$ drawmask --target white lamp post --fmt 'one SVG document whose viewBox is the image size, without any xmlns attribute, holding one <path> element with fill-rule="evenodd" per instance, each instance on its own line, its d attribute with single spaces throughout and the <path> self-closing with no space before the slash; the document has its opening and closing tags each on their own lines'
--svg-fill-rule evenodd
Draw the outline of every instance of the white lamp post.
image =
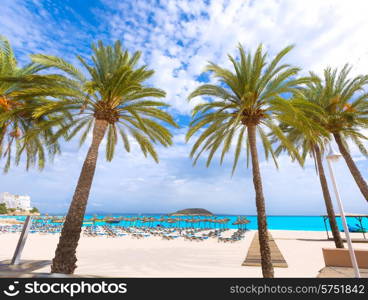
<svg viewBox="0 0 368 300">
<path fill-rule="evenodd" d="M 330 149 L 328 154 L 326 157 L 328 164 L 329 170 L 335 193 L 340 212 L 341 219 L 343 224 L 345 234 L 348 245 L 349 252 L 351 260 L 355 275 L 356 278 L 360 278 L 360 274 L 352 243 L 350 236 L 349 231 L 347 224 L 344 210 L 335 178 L 333 169 L 332 162 L 337 161 L 341 156 L 341 154 L 336 151 L 332 149 L 331 143 L 329 143 L 329 147 Z"/>
</svg>

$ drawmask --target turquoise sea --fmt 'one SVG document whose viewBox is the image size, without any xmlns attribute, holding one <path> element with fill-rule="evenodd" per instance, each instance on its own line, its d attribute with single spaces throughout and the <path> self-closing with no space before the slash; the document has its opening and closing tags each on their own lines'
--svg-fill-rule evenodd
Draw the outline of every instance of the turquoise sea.
<svg viewBox="0 0 368 300">
<path fill-rule="evenodd" d="M 292 230 L 315 231 L 325 231 L 325 225 L 322 216 L 269 216 L 267 219 L 269 229 L 280 230 Z M 165 221 L 159 222 L 147 222 L 145 223 L 139 220 L 137 221 L 125 221 L 123 220 L 116 224 L 110 224 L 103 222 L 95 222 L 95 225 L 124 226 L 128 227 L 131 226 L 137 226 L 139 227 L 144 226 L 155 227 L 158 225 L 169 228 L 174 227 L 201 228 L 210 226 L 211 227 L 222 227 L 222 224 L 204 222 L 190 223 L 185 222 L 185 219 L 192 219 L 192 217 L 174 217 L 180 219 L 180 223 L 169 223 Z M 135 218 L 137 217 L 141 219 L 145 217 L 162 218 L 168 218 L 167 215 L 161 214 L 113 214 L 111 215 L 97 215 L 98 218 L 112 217 L 117 218 L 121 217 L 126 218 Z M 194 219 L 214 219 L 212 220 L 228 218 L 229 220 L 225 226 L 228 228 L 238 228 L 238 226 L 233 224 L 239 216 L 229 215 L 216 215 L 212 217 L 194 217 Z M 244 216 L 251 222 L 245 226 L 248 229 L 257 229 L 257 216 Z M 354 226 L 359 223 L 355 218 L 349 217 L 347 220 L 349 225 Z M 0 218 L 16 218 L 19 220 L 24 220 L 25 216 L 11 217 L 0 216 Z M 367 229 L 368 227 L 368 218 L 363 218 L 363 227 Z M 341 218 L 336 218 L 340 229 L 342 230 Z M 92 219 L 93 215 L 86 215 L 85 220 Z M 86 224 L 83 226 L 90 226 L 90 224 Z M 43 220 L 39 220 L 40 222 L 44 222 Z M 46 222 L 50 223 L 50 219 Z"/>
</svg>

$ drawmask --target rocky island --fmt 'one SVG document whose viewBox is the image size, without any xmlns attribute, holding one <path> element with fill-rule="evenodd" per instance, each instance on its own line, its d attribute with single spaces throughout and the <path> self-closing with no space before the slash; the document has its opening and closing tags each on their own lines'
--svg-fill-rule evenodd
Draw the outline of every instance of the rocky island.
<svg viewBox="0 0 368 300">
<path fill-rule="evenodd" d="M 201 208 L 186 208 L 188 209 L 179 210 L 176 212 L 169 214 L 171 216 L 189 216 L 213 216 L 213 213 L 205 209 Z"/>
</svg>

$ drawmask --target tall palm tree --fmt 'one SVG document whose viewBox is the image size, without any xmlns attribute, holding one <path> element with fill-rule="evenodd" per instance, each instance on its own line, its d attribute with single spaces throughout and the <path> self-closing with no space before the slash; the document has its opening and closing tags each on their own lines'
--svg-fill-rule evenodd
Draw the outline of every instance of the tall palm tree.
<svg viewBox="0 0 368 300">
<path fill-rule="evenodd" d="M 47 152 L 51 158 L 57 153 L 59 153 L 59 146 L 57 142 L 47 146 L 47 145 L 53 134 L 52 125 L 57 123 L 62 120 L 55 116 L 51 115 L 36 117 L 32 116 L 33 110 L 48 101 L 45 97 L 57 93 L 55 85 L 51 90 L 49 83 L 47 89 L 45 89 L 45 80 L 38 74 L 44 67 L 36 63 L 31 63 L 23 67 L 19 67 L 12 48 L 8 40 L 4 37 L 0 36 L 0 157 L 5 157 L 6 161 L 4 167 L 4 171 L 7 172 L 11 165 L 12 156 L 15 160 L 15 164 L 19 164 L 23 153 L 26 157 L 26 169 L 37 164 L 40 169 L 44 168 Z M 14 141 L 16 145 L 15 149 L 16 153 L 12 155 L 14 150 L 13 148 Z"/>
<path fill-rule="evenodd" d="M 218 84 L 203 84 L 190 94 L 189 99 L 199 96 L 211 97 L 211 101 L 196 106 L 193 111 L 193 117 L 187 136 L 187 141 L 196 133 L 201 130 L 194 144 L 190 155 L 194 160 L 194 165 L 204 151 L 208 151 L 207 167 L 209 165 L 216 151 L 223 145 L 220 160 L 222 164 L 225 155 L 231 150 L 232 140 L 236 140 L 233 168 L 234 173 L 243 147 L 247 147 L 247 157 L 251 156 L 254 188 L 256 196 L 258 231 L 262 263 L 263 277 L 274 277 L 274 272 L 271 260 L 267 227 L 266 212 L 259 162 L 256 138 L 258 134 L 262 142 L 266 157 L 271 155 L 276 163 L 276 157 L 267 133 L 269 131 L 279 138 L 281 143 L 291 151 L 295 156 L 300 157 L 291 142 L 287 140 L 275 122 L 278 118 L 278 103 L 283 94 L 294 93 L 298 85 L 305 81 L 294 77 L 299 73 L 299 68 L 284 64 L 280 64 L 281 59 L 294 47 L 290 46 L 285 48 L 274 57 L 271 61 L 267 62 L 267 55 L 260 44 L 255 53 L 247 52 L 239 45 L 239 60 L 229 55 L 233 70 L 223 68 L 213 63 L 209 63 L 206 70 L 212 72 L 213 76 L 219 80 Z"/>
<path fill-rule="evenodd" d="M 68 111 L 73 116 L 55 135 L 56 140 L 59 136 L 67 134 L 67 140 L 71 139 L 79 133 L 81 144 L 86 140 L 88 133 L 92 131 L 92 141 L 85 159 L 77 185 L 65 221 L 53 261 L 51 269 L 53 273 L 73 273 L 76 267 L 76 250 L 80 236 L 81 228 L 94 175 L 100 145 L 106 134 L 106 157 L 107 161 L 112 161 L 119 134 L 121 137 L 126 151 L 130 151 L 129 135 L 137 142 L 145 156 L 150 155 L 157 163 L 159 159 L 152 143 L 157 143 L 166 147 L 172 144 L 172 136 L 168 129 L 164 127 L 163 123 L 177 126 L 171 116 L 162 109 L 169 106 L 163 102 L 151 99 L 165 97 L 165 91 L 146 85 L 145 81 L 153 75 L 153 71 L 144 66 L 137 66 L 141 54 L 137 51 L 132 55 L 122 48 L 120 42 L 116 42 L 113 46 L 105 46 L 100 42 L 92 46 L 93 52 L 91 59 L 87 61 L 78 55 L 78 58 L 88 75 L 88 79 L 84 77 L 83 72 L 61 58 L 43 55 L 32 55 L 33 61 L 50 68 L 56 68 L 66 73 L 63 81 L 66 90 L 70 89 L 70 95 L 76 95 L 62 98 L 38 109 L 35 114 L 36 116 L 51 112 Z"/>
<path fill-rule="evenodd" d="M 303 90 L 305 98 L 320 106 L 324 111 L 323 117 L 319 120 L 321 124 L 326 130 L 332 134 L 347 165 L 361 192 L 368 202 L 368 186 L 352 158 L 349 152 L 347 141 L 349 139 L 357 145 L 362 154 L 368 156 L 367 150 L 363 143 L 368 138 L 362 133 L 362 129 L 368 128 L 368 94 L 364 89 L 368 83 L 368 76 L 361 75 L 351 78 L 348 77 L 351 70 L 351 66 L 345 65 L 341 70 L 328 68 L 325 69 L 323 78 L 319 78 L 315 73 L 310 74 L 316 79 L 307 84 Z"/>
<path fill-rule="evenodd" d="M 288 140 L 293 143 L 294 147 L 300 151 L 302 160 L 298 160 L 301 165 L 303 165 L 308 154 L 313 157 L 319 178 L 328 217 L 335 244 L 337 248 L 344 248 L 343 242 L 337 225 L 336 218 L 326 178 L 322 161 L 322 155 L 324 148 L 326 139 L 328 138 L 328 132 L 316 122 L 313 121 L 319 118 L 323 113 L 319 106 L 306 102 L 302 100 L 293 99 L 280 105 L 284 104 L 295 107 L 283 110 L 288 116 L 283 116 L 287 118 L 294 114 L 295 119 L 299 121 L 294 123 L 294 126 L 287 125 L 286 123 L 282 123 L 279 125 L 280 129 L 284 132 Z M 282 145 L 281 145 L 274 151 L 278 155 L 283 151 L 289 150 Z M 314 126 L 305 126 L 306 122 L 313 123 Z M 274 142 L 278 142 L 277 136 Z M 293 153 L 289 154 L 293 157 Z"/>
</svg>

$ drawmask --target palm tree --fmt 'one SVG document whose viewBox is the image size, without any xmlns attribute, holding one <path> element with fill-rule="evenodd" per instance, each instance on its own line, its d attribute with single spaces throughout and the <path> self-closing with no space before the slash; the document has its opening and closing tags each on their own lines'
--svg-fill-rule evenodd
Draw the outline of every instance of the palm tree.
<svg viewBox="0 0 368 300">
<path fill-rule="evenodd" d="M 35 118 L 32 114 L 35 109 L 47 102 L 44 96 L 51 96 L 57 94 L 57 90 L 54 85 L 50 90 L 50 84 L 46 90 L 44 79 L 38 74 L 44 67 L 36 63 L 31 63 L 23 67 L 18 67 L 16 58 L 8 40 L 4 37 L 0 36 L 0 157 L 6 157 L 6 161 L 4 167 L 4 172 L 10 170 L 14 141 L 16 145 L 15 162 L 17 166 L 21 159 L 23 153 L 26 153 L 26 170 L 38 163 L 39 170 L 44 168 L 47 151 L 51 158 L 60 151 L 58 143 L 47 145 L 53 134 L 52 126 L 60 122 L 61 118 L 51 115 L 46 115 Z"/>
<path fill-rule="evenodd" d="M 343 242 L 336 222 L 336 218 L 329 190 L 326 178 L 322 161 L 322 153 L 324 149 L 325 143 L 329 133 L 317 123 L 313 121 L 323 114 L 319 107 L 307 101 L 294 99 L 290 101 L 279 104 L 284 104 L 290 106 L 294 106 L 290 109 L 284 109 L 284 116 L 279 115 L 279 118 L 286 118 L 294 116 L 295 119 L 299 121 L 299 125 L 296 122 L 294 126 L 290 126 L 285 123 L 281 123 L 279 126 L 282 131 L 286 134 L 288 140 L 291 141 L 296 149 L 300 150 L 302 160 L 298 160 L 301 165 L 303 165 L 308 154 L 313 157 L 319 177 L 324 199 L 327 213 L 334 241 L 337 248 L 344 248 Z M 283 151 L 288 149 L 281 145 L 274 151 L 278 155 Z M 278 141 L 277 137 L 274 138 L 275 142 Z M 291 152 L 290 156 L 294 156 Z M 307 123 L 311 126 L 306 126 Z"/>
<path fill-rule="evenodd" d="M 353 78 L 348 77 L 352 67 L 345 65 L 341 70 L 328 68 L 324 69 L 324 75 L 323 79 L 319 78 L 315 73 L 310 73 L 315 79 L 306 85 L 303 91 L 305 98 L 320 106 L 323 110 L 323 116 L 319 121 L 324 128 L 332 134 L 347 165 L 361 192 L 368 202 L 368 186 L 352 158 L 346 141 L 349 139 L 357 145 L 362 154 L 368 157 L 368 153 L 362 141 L 367 140 L 367 136 L 362 133 L 362 129 L 368 128 L 368 94 L 364 89 L 368 82 L 368 76 L 359 75 Z"/>
<path fill-rule="evenodd" d="M 162 109 L 169 106 L 163 102 L 150 99 L 155 98 L 161 98 L 165 96 L 165 92 L 159 89 L 145 85 L 145 81 L 153 75 L 153 71 L 144 66 L 136 67 L 140 57 L 139 51 L 131 55 L 127 51 L 122 49 L 120 42 L 116 42 L 113 46 L 105 46 L 100 41 L 97 46 L 92 45 L 93 54 L 89 62 L 78 55 L 78 58 L 88 74 L 88 79 L 75 67 L 61 58 L 43 55 L 32 55 L 33 61 L 50 68 L 56 68 L 66 73 L 63 81 L 66 90 L 75 95 L 61 98 L 59 100 L 39 108 L 36 112 L 36 116 L 51 112 L 68 111 L 73 117 L 55 134 L 56 138 L 67 133 L 67 140 L 71 139 L 79 133 L 81 144 L 86 140 L 88 133 L 92 131 L 92 141 L 85 159 L 77 185 L 66 218 L 55 254 L 51 269 L 53 273 L 73 273 L 76 267 L 76 250 L 80 236 L 81 228 L 95 171 L 100 143 L 106 135 L 106 161 L 112 161 L 119 134 L 121 137 L 126 151 L 130 151 L 129 135 L 137 142 L 145 156 L 150 155 L 157 163 L 159 159 L 152 143 L 157 143 L 166 147 L 172 144 L 172 136 L 168 129 L 164 127 L 163 122 L 177 127 L 171 116 Z"/>
<path fill-rule="evenodd" d="M 240 61 L 229 55 L 230 60 L 234 70 L 225 69 L 213 63 L 209 63 L 206 70 L 212 72 L 213 76 L 219 80 L 218 85 L 206 84 L 200 86 L 190 94 L 189 99 L 199 96 L 211 97 L 212 101 L 197 105 L 193 111 L 193 117 L 187 136 L 187 141 L 196 133 L 201 130 L 199 136 L 194 144 L 190 155 L 194 160 L 194 165 L 204 151 L 208 151 L 207 167 L 209 165 L 216 151 L 223 145 L 220 160 L 222 164 L 225 155 L 229 152 L 233 140 L 236 140 L 233 168 L 234 173 L 243 147 L 247 147 L 247 158 L 251 157 L 254 187 L 256 196 L 258 231 L 262 263 L 263 277 L 273 277 L 274 273 L 270 253 L 265 206 L 256 139 L 257 133 L 261 139 L 266 157 L 271 154 L 276 164 L 276 158 L 266 131 L 271 131 L 296 157 L 300 157 L 292 144 L 285 137 L 275 122 L 278 118 L 278 109 L 277 104 L 281 99 L 281 95 L 294 92 L 299 84 L 303 83 L 305 79 L 295 79 L 299 69 L 286 64 L 280 64 L 281 59 L 294 47 L 288 46 L 276 55 L 272 61 L 267 62 L 267 54 L 263 50 L 261 44 L 253 54 L 245 51 L 239 44 Z"/>
</svg>

